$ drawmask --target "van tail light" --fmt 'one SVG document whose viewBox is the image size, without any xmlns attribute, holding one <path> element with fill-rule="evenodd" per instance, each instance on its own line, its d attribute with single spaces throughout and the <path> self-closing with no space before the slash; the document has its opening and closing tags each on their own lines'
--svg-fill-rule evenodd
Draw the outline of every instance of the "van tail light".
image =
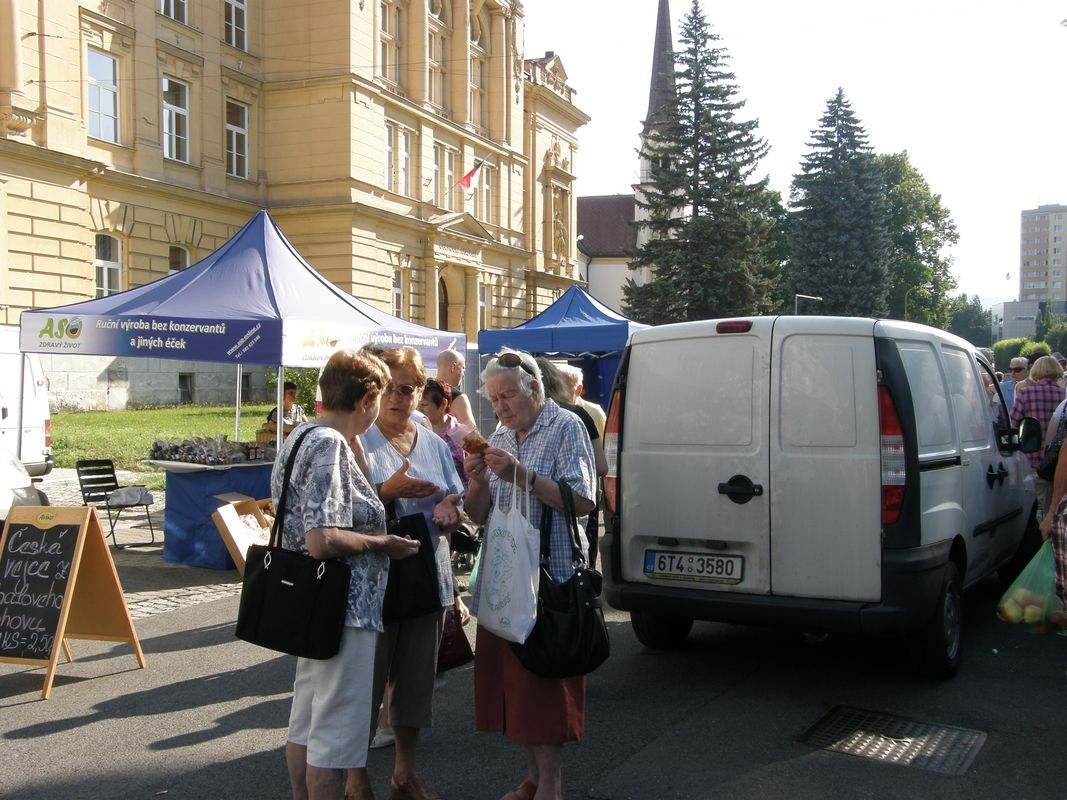
<svg viewBox="0 0 1067 800">
<path fill-rule="evenodd" d="M 881 513 L 883 525 L 897 522 L 900 516 L 904 499 L 906 476 L 906 469 L 904 439 L 900 423 L 889 389 L 880 385 L 878 390 L 879 408 L 881 474 Z"/>
<path fill-rule="evenodd" d="M 603 479 L 603 495 L 606 508 L 613 513 L 617 512 L 617 482 L 620 411 L 623 400 L 623 392 L 619 389 L 615 389 L 609 407 L 605 427 L 604 448 L 608 466 L 607 471 Z"/>
<path fill-rule="evenodd" d="M 52 444 L 51 419 L 45 419 L 44 424 L 44 443 L 46 451 L 50 452 L 52 448 Z"/>
</svg>

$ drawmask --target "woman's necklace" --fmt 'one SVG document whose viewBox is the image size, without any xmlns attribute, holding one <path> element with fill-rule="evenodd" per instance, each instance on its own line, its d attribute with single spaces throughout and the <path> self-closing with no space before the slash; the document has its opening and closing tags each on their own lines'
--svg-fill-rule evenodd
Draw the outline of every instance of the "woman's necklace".
<svg viewBox="0 0 1067 800">
<path fill-rule="evenodd" d="M 413 424 L 408 423 L 398 432 L 385 430 L 380 424 L 378 427 L 389 443 L 401 456 L 405 457 L 409 456 L 414 446 L 417 434 L 417 430 Z"/>
</svg>

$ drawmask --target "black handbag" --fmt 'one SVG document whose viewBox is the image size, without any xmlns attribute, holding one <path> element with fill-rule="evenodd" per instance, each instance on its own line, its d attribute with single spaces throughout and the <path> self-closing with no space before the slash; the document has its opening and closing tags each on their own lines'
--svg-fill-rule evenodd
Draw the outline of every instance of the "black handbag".
<svg viewBox="0 0 1067 800">
<path fill-rule="evenodd" d="M 576 567 L 572 576 L 560 584 L 551 575 L 549 568 L 552 509 L 545 505 L 541 520 L 541 561 L 535 626 L 524 644 L 510 645 L 525 669 L 542 677 L 556 679 L 585 675 L 599 667 L 610 656 L 610 640 L 601 605 L 602 576 L 599 572 L 587 567 L 580 543 L 571 488 L 560 480 L 559 485 L 572 542 L 572 556 Z"/>
<path fill-rule="evenodd" d="M 396 518 L 394 502 L 387 505 L 387 532 L 396 536 L 412 538 L 421 543 L 417 553 L 407 558 L 390 561 L 387 586 L 383 603 L 382 618 L 384 623 L 408 619 L 441 610 L 443 606 L 440 599 L 436 559 L 433 545 L 425 517 L 421 512 Z"/>
<path fill-rule="evenodd" d="M 236 626 L 236 637 L 276 651 L 311 659 L 329 659 L 338 653 L 346 615 L 350 570 L 346 563 L 334 559 L 322 560 L 281 546 L 283 522 L 290 479 L 297 450 L 313 426 L 307 426 L 294 444 L 285 467 L 282 491 L 268 546 L 252 544 L 248 549 Z"/>
<path fill-rule="evenodd" d="M 1035 470 L 1038 477 L 1050 481 L 1054 478 L 1061 448 L 1067 435 L 1067 408 L 1065 408 L 1060 417 L 1056 433 L 1052 441 L 1045 447 L 1042 457 Z"/>
<path fill-rule="evenodd" d="M 474 660 L 474 654 L 464 629 L 459 613 L 453 606 L 445 612 L 442 632 L 442 636 L 438 651 L 437 668 L 437 674 L 463 666 Z"/>
</svg>

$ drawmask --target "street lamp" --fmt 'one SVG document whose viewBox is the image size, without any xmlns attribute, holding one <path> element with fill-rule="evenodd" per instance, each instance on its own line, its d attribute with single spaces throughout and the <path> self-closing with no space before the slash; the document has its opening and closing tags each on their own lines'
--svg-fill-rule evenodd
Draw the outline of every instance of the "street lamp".
<svg viewBox="0 0 1067 800">
<path fill-rule="evenodd" d="M 824 297 L 802 294 L 795 294 L 794 315 L 798 314 L 799 299 L 804 299 L 816 301 L 822 301 Z"/>
</svg>

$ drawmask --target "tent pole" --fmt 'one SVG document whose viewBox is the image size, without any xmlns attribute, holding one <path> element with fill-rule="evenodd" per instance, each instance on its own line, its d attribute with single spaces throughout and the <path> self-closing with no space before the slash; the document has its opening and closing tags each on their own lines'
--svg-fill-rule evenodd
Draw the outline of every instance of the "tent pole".
<svg viewBox="0 0 1067 800">
<path fill-rule="evenodd" d="M 235 425 L 235 432 L 233 442 L 240 442 L 240 426 L 241 404 L 242 363 L 238 363 L 236 371 L 236 402 Z"/>
<path fill-rule="evenodd" d="M 278 365 L 276 379 L 276 408 L 278 409 L 276 431 L 276 451 L 280 453 L 284 437 L 283 407 L 284 393 L 284 367 Z"/>
</svg>

